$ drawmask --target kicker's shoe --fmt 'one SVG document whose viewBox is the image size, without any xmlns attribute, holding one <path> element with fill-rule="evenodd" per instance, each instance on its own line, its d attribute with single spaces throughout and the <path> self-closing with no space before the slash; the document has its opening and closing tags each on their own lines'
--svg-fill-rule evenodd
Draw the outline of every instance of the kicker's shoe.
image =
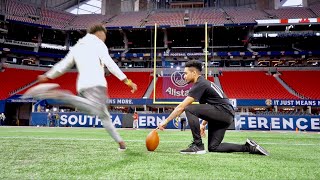
<svg viewBox="0 0 320 180">
<path fill-rule="evenodd" d="M 122 152 L 126 150 L 127 149 L 125 144 L 122 140 L 122 142 L 119 142 L 119 146 L 118 151 Z"/>
<path fill-rule="evenodd" d="M 188 148 L 180 151 L 181 154 L 205 154 L 206 152 L 204 148 L 204 144 L 196 145 L 198 144 L 192 143 L 191 143 Z"/>
</svg>

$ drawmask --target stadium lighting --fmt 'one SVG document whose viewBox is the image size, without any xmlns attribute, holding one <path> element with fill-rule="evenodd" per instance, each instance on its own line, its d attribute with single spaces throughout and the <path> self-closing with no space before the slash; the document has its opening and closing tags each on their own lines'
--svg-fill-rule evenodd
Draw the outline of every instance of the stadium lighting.
<svg viewBox="0 0 320 180">
<path fill-rule="evenodd" d="M 177 65 L 176 70 L 180 70 L 181 69 L 179 65 L 178 67 Z"/>
<path fill-rule="evenodd" d="M 267 34 L 268 37 L 277 37 L 279 35 L 276 33 L 270 33 L 272 34 Z"/>
</svg>

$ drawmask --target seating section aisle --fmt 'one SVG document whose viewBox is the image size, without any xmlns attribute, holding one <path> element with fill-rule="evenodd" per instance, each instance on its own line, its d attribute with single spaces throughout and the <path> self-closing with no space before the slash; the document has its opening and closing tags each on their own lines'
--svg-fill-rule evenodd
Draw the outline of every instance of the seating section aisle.
<svg viewBox="0 0 320 180">
<path fill-rule="evenodd" d="M 44 71 L 37 71 L 21 69 L 10 68 L 6 68 L 3 72 L 0 72 L 0 83 L 1 81 L 0 88 L 0 99 L 3 100 L 9 97 L 11 92 L 20 88 L 32 82 L 36 79 L 38 75 L 43 74 Z"/>
<path fill-rule="evenodd" d="M 283 80 L 292 88 L 297 92 L 302 95 L 309 98 L 314 99 L 320 99 L 320 85 L 319 83 L 320 71 L 281 71 L 282 75 L 279 77 Z"/>
</svg>

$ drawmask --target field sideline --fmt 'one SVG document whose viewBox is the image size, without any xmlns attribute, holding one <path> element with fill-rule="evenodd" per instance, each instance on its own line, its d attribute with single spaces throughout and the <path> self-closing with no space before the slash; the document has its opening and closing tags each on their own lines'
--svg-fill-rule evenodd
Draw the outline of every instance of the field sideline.
<svg viewBox="0 0 320 180">
<path fill-rule="evenodd" d="M 0 127 L 0 179 L 320 179 L 319 165 L 320 161 L 320 133 L 312 133 L 244 131 L 227 131 L 224 142 L 244 143 L 247 137 L 253 138 L 270 152 L 272 156 L 268 157 L 243 153 L 208 153 L 204 155 L 185 155 L 179 154 L 180 150 L 186 148 L 191 142 L 191 131 L 168 130 L 160 133 L 160 144 L 155 152 L 148 152 L 145 147 L 145 137 L 151 130 L 118 130 L 126 141 L 129 149 L 125 152 L 117 152 L 117 146 L 102 128 L 72 128 Z"/>
</svg>

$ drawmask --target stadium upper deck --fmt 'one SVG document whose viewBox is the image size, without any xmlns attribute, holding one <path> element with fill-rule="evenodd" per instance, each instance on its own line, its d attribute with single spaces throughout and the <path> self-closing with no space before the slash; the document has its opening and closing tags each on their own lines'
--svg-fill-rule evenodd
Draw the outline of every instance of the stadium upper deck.
<svg viewBox="0 0 320 180">
<path fill-rule="evenodd" d="M 96 23 L 103 23 L 108 27 L 132 27 L 139 28 L 149 26 L 153 26 L 155 22 L 160 25 L 180 26 L 191 25 L 204 24 L 204 22 L 215 25 L 246 23 L 256 23 L 255 20 L 268 19 L 279 19 L 302 18 L 317 18 L 320 14 L 320 4 L 314 4 L 307 8 L 304 7 L 288 8 L 273 10 L 257 10 L 249 8 L 236 7 L 232 8 L 208 8 L 161 10 L 145 11 L 139 12 L 121 13 L 114 16 L 92 14 L 94 15 L 76 15 L 65 12 L 47 8 L 42 8 L 29 4 L 14 0 L 9 1 L 5 1 L 5 9 L 4 14 L 6 19 L 11 20 L 18 21 L 46 26 L 57 29 L 85 29 L 89 24 Z"/>
</svg>

